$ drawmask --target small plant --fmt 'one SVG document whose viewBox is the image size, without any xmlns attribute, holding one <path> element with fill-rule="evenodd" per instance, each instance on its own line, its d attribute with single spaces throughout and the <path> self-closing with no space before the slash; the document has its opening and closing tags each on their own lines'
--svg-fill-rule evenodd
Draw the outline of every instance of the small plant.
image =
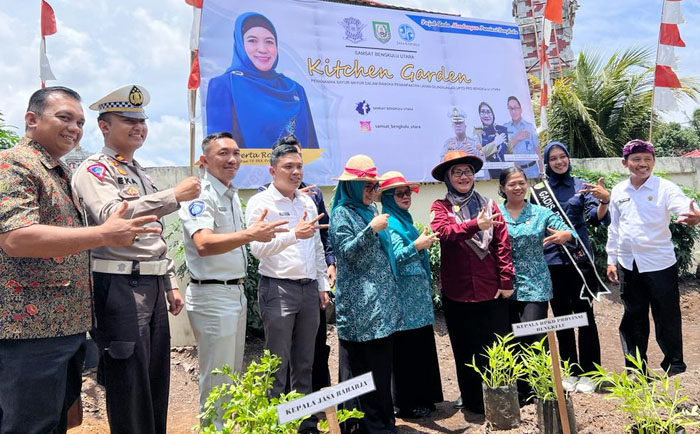
<svg viewBox="0 0 700 434">
<path fill-rule="evenodd" d="M 532 394 L 528 399 L 535 398 L 541 401 L 556 401 L 556 395 L 551 354 L 545 344 L 546 336 L 540 340 L 530 345 L 521 345 L 521 357 L 525 373 L 525 379 L 532 389 Z M 572 365 L 566 360 L 562 361 L 561 373 L 562 377 L 568 377 L 572 375 Z"/>
<path fill-rule="evenodd" d="M 627 354 L 626 358 L 632 365 L 619 374 L 613 371 L 609 371 L 596 364 L 597 371 L 588 374 L 598 386 L 609 392 L 608 399 L 616 399 L 621 401 L 621 410 L 632 418 L 634 424 L 628 428 L 639 434 L 673 434 L 688 426 L 700 425 L 700 416 L 697 405 L 689 409 L 684 404 L 689 398 L 682 393 L 678 377 L 671 379 L 665 373 L 660 374 L 652 370 L 648 370 L 637 349 L 636 355 Z"/>
<path fill-rule="evenodd" d="M 231 382 L 214 387 L 205 404 L 203 413 L 199 415 L 202 424 L 195 428 L 203 433 L 214 434 L 295 434 L 306 417 L 282 425 L 278 424 L 278 417 L 275 407 L 280 404 L 297 399 L 304 396 L 295 391 L 272 398 L 268 397 L 269 390 L 273 387 L 274 375 L 281 363 L 281 359 L 266 349 L 259 362 L 252 361 L 245 373 L 232 372 L 228 365 L 212 372 L 216 375 L 225 375 L 230 378 Z M 337 412 L 339 423 L 352 418 L 362 418 L 364 414 L 356 410 L 351 411 L 341 410 Z M 223 428 L 219 429 L 214 425 L 214 421 L 220 418 L 223 422 Z M 320 429 L 324 430 L 322 422 Z M 326 422 L 325 427 L 329 429 Z"/>
<path fill-rule="evenodd" d="M 515 385 L 518 379 L 522 378 L 526 373 L 524 367 L 517 354 L 518 343 L 510 343 L 515 339 L 514 334 L 510 333 L 505 336 L 496 335 L 497 340 L 490 346 L 485 348 L 487 353 L 483 354 L 488 360 L 488 366 L 479 369 L 473 356 L 472 363 L 466 365 L 472 368 L 480 375 L 485 386 L 491 388 L 495 388 Z"/>
</svg>

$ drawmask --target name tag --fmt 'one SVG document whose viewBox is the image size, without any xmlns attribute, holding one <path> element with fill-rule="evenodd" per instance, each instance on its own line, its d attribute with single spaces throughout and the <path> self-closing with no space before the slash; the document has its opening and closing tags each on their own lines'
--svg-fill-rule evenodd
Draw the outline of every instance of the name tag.
<svg viewBox="0 0 700 434">
<path fill-rule="evenodd" d="M 632 199 L 629 197 L 621 199 L 618 202 L 618 204 L 621 204 L 629 201 Z"/>
<path fill-rule="evenodd" d="M 219 210 L 217 211 L 226 212 L 228 211 L 228 208 L 224 207 L 218 207 L 217 209 Z"/>
<path fill-rule="evenodd" d="M 288 212 L 279 211 L 278 215 L 284 217 L 288 217 L 292 215 Z"/>
</svg>

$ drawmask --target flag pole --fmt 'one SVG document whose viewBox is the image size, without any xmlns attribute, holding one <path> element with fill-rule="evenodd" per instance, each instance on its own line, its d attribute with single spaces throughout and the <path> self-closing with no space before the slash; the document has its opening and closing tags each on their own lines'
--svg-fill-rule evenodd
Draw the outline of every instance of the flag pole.
<svg viewBox="0 0 700 434">
<path fill-rule="evenodd" d="M 195 89 L 188 90 L 189 94 L 189 105 L 190 103 L 189 112 L 191 115 L 189 120 L 190 122 L 190 126 L 189 130 L 190 134 L 190 176 L 194 176 L 195 150 L 195 131 L 196 127 L 195 123 L 196 103 L 196 98 L 197 90 Z M 190 66 L 191 70 L 196 55 L 194 51 L 191 51 Z"/>
<path fill-rule="evenodd" d="M 653 126 L 654 118 L 654 103 L 655 91 L 656 87 L 655 84 L 656 68 L 658 64 L 659 48 L 660 46 L 661 30 L 659 30 L 659 34 L 657 38 L 657 46 L 655 59 L 654 70 L 654 78 L 652 82 L 652 94 L 650 114 L 650 119 L 649 130 L 648 141 L 652 141 Z M 663 14 L 666 3 L 666 0 L 662 0 L 662 7 L 660 19 L 659 23 L 663 22 Z M 661 28 L 661 23 L 659 27 Z"/>
</svg>

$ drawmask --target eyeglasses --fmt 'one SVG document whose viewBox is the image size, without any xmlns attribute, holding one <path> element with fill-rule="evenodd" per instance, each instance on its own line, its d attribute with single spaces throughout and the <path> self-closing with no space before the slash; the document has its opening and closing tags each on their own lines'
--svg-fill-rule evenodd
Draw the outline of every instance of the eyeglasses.
<svg viewBox="0 0 700 434">
<path fill-rule="evenodd" d="M 474 176 L 474 172 L 473 171 L 468 169 L 464 170 L 460 170 L 456 169 L 458 170 L 452 170 L 451 172 L 451 176 L 453 176 L 456 178 L 460 178 L 463 176 L 465 176 L 469 178 Z"/>
<path fill-rule="evenodd" d="M 406 197 L 410 197 L 412 196 L 412 192 L 411 190 L 407 190 L 405 191 L 396 191 L 394 192 L 394 196 L 399 198 L 400 199 Z"/>
<path fill-rule="evenodd" d="M 379 187 L 379 183 L 365 183 L 364 188 L 363 186 L 364 191 L 370 192 L 374 192 L 378 191 Z"/>
<path fill-rule="evenodd" d="M 487 109 L 482 109 L 481 111 L 480 109 L 480 114 L 487 115 L 492 114 L 492 111 Z"/>
</svg>

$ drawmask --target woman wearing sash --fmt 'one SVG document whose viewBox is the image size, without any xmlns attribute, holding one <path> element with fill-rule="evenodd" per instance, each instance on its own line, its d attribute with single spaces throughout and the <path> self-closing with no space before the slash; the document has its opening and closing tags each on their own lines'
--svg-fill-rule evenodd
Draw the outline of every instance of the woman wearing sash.
<svg viewBox="0 0 700 434">
<path fill-rule="evenodd" d="M 435 404 L 443 401 L 440 373 L 433 328 L 434 316 L 431 289 L 430 265 L 427 250 L 437 239 L 437 234 L 427 235 L 427 228 L 421 235 L 413 224 L 413 219 L 409 211 L 412 193 L 417 192 L 419 183 L 408 183 L 400 172 L 392 171 L 385 174 L 380 185 L 382 212 L 389 214 L 388 225 L 397 265 L 397 278 L 400 294 L 399 300 L 403 314 L 403 323 L 399 331 L 394 334 L 394 360 L 393 364 L 394 380 L 394 404 L 398 409 L 397 416 L 401 418 L 416 418 L 427 417 L 435 408 Z"/>
<path fill-rule="evenodd" d="M 474 174 L 480 170 L 483 164 L 482 160 L 461 150 L 446 151 L 441 163 L 430 172 L 436 180 L 444 182 L 447 188 L 446 198 L 433 202 L 431 209 L 431 228 L 439 235 L 441 251 L 440 279 L 444 313 L 455 361 L 458 383 L 461 395 L 455 404 L 455 408 L 465 408 L 475 413 L 483 414 L 483 401 L 480 375 L 464 364 L 471 363 L 474 356 L 478 366 L 485 367 L 484 347 L 494 343 L 496 334 L 503 335 L 509 333 L 507 299 L 513 292 L 513 266 L 511 256 L 511 246 L 503 219 L 495 203 L 476 192 L 474 185 Z"/>
<path fill-rule="evenodd" d="M 578 374 L 595 370 L 595 364 L 601 364 L 600 343 L 592 305 L 587 301 L 580 298 L 583 282 L 578 271 L 562 248 L 555 246 L 546 246 L 544 252 L 552 279 L 553 297 L 550 303 L 554 315 L 559 316 L 583 312 L 587 314 L 589 325 L 578 329 L 578 354 L 574 328 L 557 332 L 561 358 L 577 364 L 579 368 Z M 559 205 L 577 232 L 584 248 L 593 256 L 586 228 L 586 220 L 594 226 L 611 224 L 608 209 L 610 194 L 602 184 L 602 179 L 595 184 L 589 184 L 578 178 L 572 176 L 568 149 L 562 142 L 552 141 L 546 147 L 544 153 L 545 170 L 547 175 L 547 182 Z M 583 392 L 591 392 L 595 389 L 592 381 L 586 377 L 574 378 L 564 380 L 565 387 Z M 579 268 L 591 266 L 586 264 L 580 264 Z"/>
<path fill-rule="evenodd" d="M 360 421 L 352 420 L 344 425 L 344 432 L 378 434 L 396 433 L 396 429 L 391 389 L 393 350 L 393 334 L 400 328 L 402 315 L 396 282 L 397 266 L 388 227 L 388 214 L 379 215 L 376 208 L 372 203 L 377 192 L 380 178 L 372 160 L 364 155 L 355 155 L 348 160 L 338 182 L 332 204 L 329 233 L 337 261 L 336 300 L 337 330 L 339 342 L 339 360 L 340 382 L 371 371 L 377 390 L 359 397 L 357 406 L 365 415 Z M 355 403 L 346 403 L 345 407 L 352 408 Z"/>
</svg>

